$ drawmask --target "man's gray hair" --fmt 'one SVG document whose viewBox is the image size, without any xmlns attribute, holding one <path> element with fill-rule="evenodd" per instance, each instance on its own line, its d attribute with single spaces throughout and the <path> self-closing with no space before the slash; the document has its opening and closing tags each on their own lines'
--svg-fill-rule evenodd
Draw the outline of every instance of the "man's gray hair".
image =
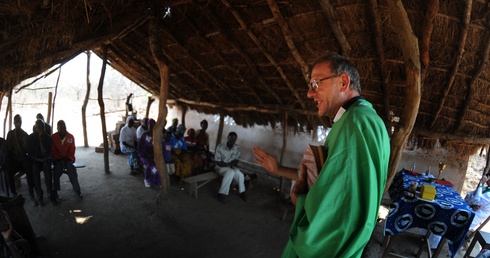
<svg viewBox="0 0 490 258">
<path fill-rule="evenodd" d="M 321 63 L 326 63 L 330 64 L 330 68 L 334 74 L 339 74 L 343 73 L 347 74 L 350 78 L 350 88 L 356 91 L 361 92 L 360 79 L 359 73 L 355 65 L 351 63 L 348 59 L 336 53 L 332 52 L 327 52 L 325 55 L 321 56 L 315 60 L 312 64 L 309 73 L 311 77 L 311 72 L 313 68 L 317 65 Z"/>
</svg>

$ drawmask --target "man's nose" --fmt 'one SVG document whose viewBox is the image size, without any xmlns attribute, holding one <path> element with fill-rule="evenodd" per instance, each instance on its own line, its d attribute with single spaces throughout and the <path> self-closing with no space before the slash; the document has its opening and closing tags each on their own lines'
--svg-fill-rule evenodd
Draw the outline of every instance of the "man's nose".
<svg viewBox="0 0 490 258">
<path fill-rule="evenodd" d="M 311 87 L 309 87 L 308 90 L 307 94 L 307 98 L 313 98 L 316 92 L 311 89 Z"/>
</svg>

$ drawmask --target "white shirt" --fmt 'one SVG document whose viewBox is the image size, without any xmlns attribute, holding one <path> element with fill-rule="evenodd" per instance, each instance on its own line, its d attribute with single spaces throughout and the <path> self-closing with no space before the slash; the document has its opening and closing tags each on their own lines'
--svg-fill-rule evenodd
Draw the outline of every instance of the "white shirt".
<svg viewBox="0 0 490 258">
<path fill-rule="evenodd" d="M 475 216 L 470 227 L 470 230 L 473 231 L 490 215 L 490 192 L 482 193 L 488 187 L 478 187 L 475 191 L 469 192 L 465 198 L 465 201 L 470 205 L 477 205 L 481 207 L 475 212 Z"/>
<path fill-rule="evenodd" d="M 126 146 L 122 143 L 124 142 L 135 147 L 134 145 L 136 138 L 136 128 L 132 127 L 128 127 L 127 123 L 121 130 L 120 133 L 119 142 L 120 140 L 120 148 L 122 149 Z"/>
</svg>

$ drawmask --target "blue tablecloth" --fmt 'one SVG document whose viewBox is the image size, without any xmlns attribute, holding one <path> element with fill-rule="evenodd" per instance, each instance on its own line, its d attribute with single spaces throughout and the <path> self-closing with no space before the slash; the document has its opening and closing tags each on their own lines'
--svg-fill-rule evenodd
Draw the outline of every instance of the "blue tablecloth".
<svg viewBox="0 0 490 258">
<path fill-rule="evenodd" d="M 475 214 L 469 206 L 461 197 L 452 186 L 429 182 L 427 178 L 411 171 L 402 170 L 396 174 L 392 183 L 389 189 L 390 196 L 392 200 L 385 226 L 385 235 L 396 235 L 410 228 L 422 228 L 431 230 L 435 234 L 445 237 L 448 241 L 449 249 L 453 257 L 464 242 L 465 238 Z M 418 197 L 412 198 L 406 195 L 409 187 L 412 182 L 417 182 L 419 187 L 423 184 L 432 184 L 436 189 L 436 195 L 433 201 L 424 200 Z"/>
</svg>

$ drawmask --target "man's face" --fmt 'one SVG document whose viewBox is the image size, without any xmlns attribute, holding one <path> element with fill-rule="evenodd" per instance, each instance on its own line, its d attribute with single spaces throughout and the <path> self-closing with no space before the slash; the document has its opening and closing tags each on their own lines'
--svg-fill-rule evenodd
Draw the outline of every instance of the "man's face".
<svg viewBox="0 0 490 258">
<path fill-rule="evenodd" d="M 36 131 L 38 134 L 42 134 L 44 131 L 44 123 L 40 120 L 36 120 L 35 127 Z"/>
<path fill-rule="evenodd" d="M 228 137 L 228 142 L 227 140 L 228 145 L 234 145 L 237 139 L 237 136 L 232 135 Z"/>
<path fill-rule="evenodd" d="M 134 123 L 134 120 L 133 119 L 129 119 L 128 123 L 128 127 L 133 127 Z"/>
<path fill-rule="evenodd" d="M 202 123 L 201 121 L 201 126 L 202 130 L 205 130 L 203 131 L 207 130 L 208 126 L 208 122 L 207 121 L 203 121 Z"/>
<path fill-rule="evenodd" d="M 20 118 L 16 119 L 14 119 L 14 124 L 15 128 L 20 129 L 22 125 L 22 119 Z"/>
<path fill-rule="evenodd" d="M 310 82 L 314 81 L 314 80 L 318 81 L 325 78 L 332 76 L 334 77 L 327 79 L 318 82 L 318 89 L 314 92 L 310 87 L 308 91 L 307 97 L 313 99 L 317 105 L 318 111 L 318 115 L 323 116 L 328 116 L 334 118 L 337 112 L 342 105 L 341 95 L 344 90 L 342 86 L 342 76 L 334 76 L 335 74 L 331 71 L 329 63 L 318 63 L 312 70 Z"/>
<path fill-rule="evenodd" d="M 64 134 L 66 134 L 66 126 L 64 122 L 59 122 L 57 125 L 57 129 L 59 133 Z"/>
</svg>

